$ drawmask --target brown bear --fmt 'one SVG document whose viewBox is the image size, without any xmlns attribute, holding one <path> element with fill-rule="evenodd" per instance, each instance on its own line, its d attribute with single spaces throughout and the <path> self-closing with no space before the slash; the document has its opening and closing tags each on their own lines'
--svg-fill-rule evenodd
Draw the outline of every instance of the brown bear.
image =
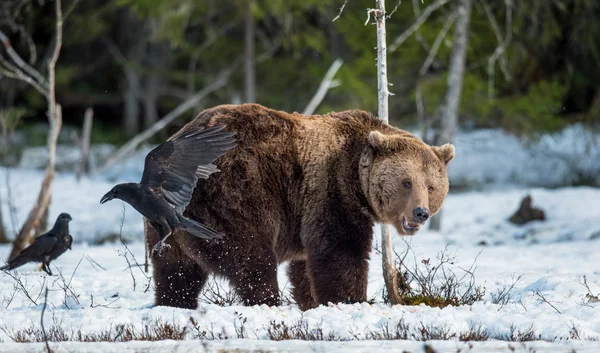
<svg viewBox="0 0 600 353">
<path fill-rule="evenodd" d="M 166 241 L 172 248 L 151 260 L 156 287 L 155 305 L 196 308 L 198 296 L 210 273 L 226 278 L 242 299 L 245 305 L 266 304 L 271 306 L 280 304 L 277 270 L 279 263 L 289 262 L 288 272 L 294 298 L 302 310 L 329 303 L 366 301 L 368 262 L 373 236 L 373 227 L 376 222 L 391 224 L 401 235 L 414 235 L 428 218 L 439 211 L 449 189 L 447 166 L 454 156 L 454 147 L 449 144 L 438 147 L 429 146 L 408 132 L 392 127 L 368 113 L 357 110 L 310 116 L 273 110 L 256 104 L 239 105 L 224 105 L 203 111 L 176 134 L 181 134 L 193 127 L 225 124 L 227 130 L 235 132 L 239 144 L 216 161 L 221 172 L 198 182 L 189 205 L 184 214 L 223 233 L 225 237 L 219 240 L 204 240 L 180 231 Z M 153 247 L 159 239 L 157 232 L 146 223 L 148 246 Z"/>
</svg>

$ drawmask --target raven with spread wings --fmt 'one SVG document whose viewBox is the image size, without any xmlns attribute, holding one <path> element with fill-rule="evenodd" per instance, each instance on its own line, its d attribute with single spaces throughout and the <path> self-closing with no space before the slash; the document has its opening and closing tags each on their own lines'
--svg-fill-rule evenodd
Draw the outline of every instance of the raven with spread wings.
<svg viewBox="0 0 600 353">
<path fill-rule="evenodd" d="M 24 249 L 15 257 L 8 261 L 7 265 L 0 268 L 0 270 L 12 270 L 30 262 L 42 262 L 42 268 L 48 275 L 53 275 L 49 266 L 50 262 L 54 260 L 64 253 L 67 249 L 71 249 L 72 237 L 69 233 L 68 223 L 72 220 L 71 216 L 66 213 L 61 213 L 58 217 L 52 229 L 46 233 L 37 237 L 31 245 Z"/>
<path fill-rule="evenodd" d="M 181 229 L 199 238 L 210 239 L 222 237 L 221 233 L 182 215 L 191 199 L 193 191 L 199 179 L 206 179 L 213 173 L 220 171 L 212 162 L 237 145 L 233 133 L 224 131 L 225 125 L 219 125 L 208 128 L 199 127 L 193 130 L 183 132 L 174 138 L 158 146 L 146 156 L 143 174 L 140 183 L 125 183 L 117 185 L 102 197 L 101 204 L 116 198 L 127 202 L 145 217 L 161 235 L 161 241 L 152 249 L 160 254 L 164 247 L 170 247 L 165 242 L 175 229 Z"/>
</svg>

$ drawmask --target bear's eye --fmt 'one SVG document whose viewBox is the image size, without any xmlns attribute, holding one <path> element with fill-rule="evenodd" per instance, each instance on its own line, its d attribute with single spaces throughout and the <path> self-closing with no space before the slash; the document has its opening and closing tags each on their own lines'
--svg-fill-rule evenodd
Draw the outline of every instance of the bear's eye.
<svg viewBox="0 0 600 353">
<path fill-rule="evenodd" d="M 412 186 L 411 182 L 409 181 L 405 181 L 404 180 L 403 185 L 406 189 L 410 189 Z"/>
<path fill-rule="evenodd" d="M 430 186 L 429 188 L 428 186 L 428 192 L 431 193 L 434 191 L 434 188 Z"/>
</svg>

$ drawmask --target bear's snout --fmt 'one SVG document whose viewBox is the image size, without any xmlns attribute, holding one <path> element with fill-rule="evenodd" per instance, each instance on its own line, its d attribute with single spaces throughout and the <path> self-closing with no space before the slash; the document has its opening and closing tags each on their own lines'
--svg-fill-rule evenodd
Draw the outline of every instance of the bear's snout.
<svg viewBox="0 0 600 353">
<path fill-rule="evenodd" d="M 414 220 L 419 223 L 423 223 L 429 219 L 430 215 L 430 211 L 428 208 L 422 207 L 418 207 L 413 210 L 413 212 Z"/>
</svg>

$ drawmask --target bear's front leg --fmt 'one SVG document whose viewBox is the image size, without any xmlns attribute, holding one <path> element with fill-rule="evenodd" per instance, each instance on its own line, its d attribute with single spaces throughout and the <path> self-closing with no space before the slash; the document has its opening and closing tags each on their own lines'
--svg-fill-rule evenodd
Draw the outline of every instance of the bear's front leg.
<svg viewBox="0 0 600 353">
<path fill-rule="evenodd" d="M 312 229 L 311 234 L 306 234 L 306 244 L 308 255 L 308 266 L 311 281 L 319 304 L 338 303 L 353 303 L 366 301 L 366 297 L 368 278 L 368 261 L 372 238 L 372 226 L 367 222 L 350 221 L 341 223 L 330 220 L 318 223 L 322 229 Z"/>
</svg>

